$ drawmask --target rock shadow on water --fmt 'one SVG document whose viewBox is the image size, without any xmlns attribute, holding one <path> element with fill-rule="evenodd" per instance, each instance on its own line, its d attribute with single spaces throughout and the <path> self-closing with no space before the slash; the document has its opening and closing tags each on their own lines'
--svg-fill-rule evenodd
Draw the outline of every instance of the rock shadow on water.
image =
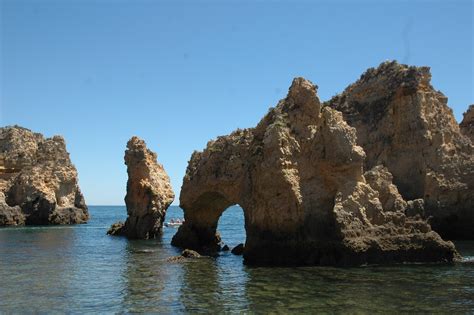
<svg viewBox="0 0 474 315">
<path fill-rule="evenodd" d="M 0 298 L 0 309 L 7 312 L 11 310 L 15 312 L 31 312 L 31 305 L 36 305 L 37 309 L 62 309 L 65 305 L 53 305 L 47 302 L 57 296 L 68 297 L 75 295 L 70 288 L 74 286 L 74 278 L 71 271 L 75 269 L 74 252 L 76 239 L 74 230 L 70 228 L 23 227 L 16 229 L 7 229 L 0 231 L 0 277 L 1 281 Z M 22 287 L 17 287 L 20 282 Z M 15 240 L 12 245 L 11 240 Z"/>
<path fill-rule="evenodd" d="M 467 283 L 463 277 L 473 277 L 468 273 L 463 273 L 461 264 L 456 265 L 454 271 L 452 266 L 431 264 L 422 264 L 418 265 L 406 265 L 355 267 L 344 268 L 338 267 L 304 267 L 292 268 L 245 267 L 249 278 L 245 285 L 245 292 L 251 312 L 260 313 L 307 313 L 308 307 L 314 312 L 340 312 L 345 313 L 349 310 L 356 313 L 389 312 L 387 313 L 414 312 L 445 313 L 455 311 L 462 312 L 471 309 L 474 305 L 472 298 L 472 290 L 466 287 L 462 289 L 460 283 Z"/>
<path fill-rule="evenodd" d="M 241 312 L 248 311 L 248 305 L 244 288 L 246 277 L 241 271 L 243 267 L 241 263 L 236 265 L 222 263 L 221 258 L 199 259 L 187 264 L 181 264 L 182 272 L 181 286 L 179 290 L 181 300 L 183 305 L 184 311 L 190 313 L 211 311 L 213 313 L 219 314 L 233 312 Z"/>
<path fill-rule="evenodd" d="M 124 256 L 124 264 L 121 277 L 123 281 L 122 296 L 123 296 L 122 309 L 132 312 L 152 312 L 158 310 L 165 313 L 173 313 L 180 304 L 176 294 L 176 285 L 181 273 L 180 268 L 166 263 L 166 258 L 170 255 L 169 251 L 164 248 L 161 240 L 126 240 L 126 244 Z"/>
</svg>

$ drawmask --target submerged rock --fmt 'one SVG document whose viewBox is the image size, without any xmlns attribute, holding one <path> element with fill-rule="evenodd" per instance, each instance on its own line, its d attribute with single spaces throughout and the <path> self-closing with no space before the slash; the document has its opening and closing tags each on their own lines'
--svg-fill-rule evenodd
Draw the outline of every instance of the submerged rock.
<svg viewBox="0 0 474 315">
<path fill-rule="evenodd" d="M 216 231 L 218 220 L 224 210 L 237 203 L 244 209 L 246 236 L 244 259 L 246 264 L 294 265 L 354 265 L 373 263 L 451 261 L 459 257 L 452 243 L 443 241 L 437 233 L 432 231 L 428 223 L 417 217 L 406 217 L 403 211 L 407 204 L 392 184 L 390 172 L 382 168 L 374 169 L 368 176 L 369 184 L 364 176 L 365 152 L 356 143 L 356 130 L 345 123 L 341 113 L 327 106 L 323 108 L 316 94 L 317 86 L 302 78 L 295 78 L 286 97 L 262 119 L 256 127 L 237 131 L 209 142 L 204 152 L 194 152 L 189 162 L 183 182 L 180 198 L 180 206 L 184 209 L 185 221 L 171 241 L 174 246 L 198 250 L 214 248 L 217 252 L 220 248 L 220 238 Z"/>
<path fill-rule="evenodd" d="M 189 258 L 199 258 L 202 256 L 197 252 L 189 249 L 185 249 L 181 254 L 182 257 Z"/>
<path fill-rule="evenodd" d="M 241 243 L 234 247 L 231 251 L 232 254 L 237 255 L 243 255 L 244 251 L 244 244 Z"/>
<path fill-rule="evenodd" d="M 107 232 L 107 235 L 124 235 L 124 233 L 123 229 L 125 225 L 124 222 L 118 221 L 120 222 L 113 223 Z"/>
<path fill-rule="evenodd" d="M 379 67 L 367 70 L 358 81 L 346 88 L 344 92 L 325 103 L 326 106 L 339 110 L 349 125 L 356 128 L 358 145 L 362 146 L 367 156 L 364 162 L 365 169 L 371 169 L 379 165 L 385 166 L 392 175 L 394 183 L 405 200 L 423 199 L 426 216 L 431 217 L 431 226 L 443 236 L 449 238 L 474 238 L 474 150 L 472 142 L 461 135 L 459 127 L 447 102 L 447 97 L 430 85 L 431 75 L 428 67 L 416 67 L 399 64 L 395 62 L 384 62 Z M 472 131 L 472 110 L 468 110 L 460 129 L 467 135 Z"/>
<path fill-rule="evenodd" d="M 157 155 L 146 147 L 145 142 L 139 138 L 134 136 L 128 141 L 125 153 L 125 162 L 128 174 L 127 191 L 125 201 L 127 209 L 128 217 L 125 224 L 116 223 L 109 229 L 108 234 L 115 235 L 122 235 L 132 239 L 147 239 L 154 238 L 161 234 L 165 215 L 167 209 L 174 199 L 174 195 L 169 178 L 162 165 L 157 162 Z"/>
<path fill-rule="evenodd" d="M 0 128 L 0 226 L 11 225 L 24 225 L 66 224 L 85 223 L 89 217 L 87 207 L 78 185 L 77 170 L 71 162 L 64 139 L 58 135 L 51 138 L 45 138 L 40 134 L 18 126 Z"/>
<path fill-rule="evenodd" d="M 474 142 L 474 104 L 471 104 L 468 109 L 463 115 L 463 119 L 461 123 L 460 122 L 460 127 L 461 133 L 468 137 L 471 141 L 473 144 Z"/>
<path fill-rule="evenodd" d="M 198 252 L 188 249 L 186 249 L 182 251 L 181 255 L 177 256 L 170 257 L 166 260 L 169 262 L 181 262 L 185 261 L 189 259 L 201 258 L 202 257 Z"/>
</svg>

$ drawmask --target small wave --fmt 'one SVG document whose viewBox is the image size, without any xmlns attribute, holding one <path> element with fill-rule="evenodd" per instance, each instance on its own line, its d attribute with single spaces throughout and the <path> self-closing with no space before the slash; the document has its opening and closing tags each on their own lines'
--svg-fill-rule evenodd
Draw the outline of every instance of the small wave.
<svg viewBox="0 0 474 315">
<path fill-rule="evenodd" d="M 137 250 L 133 250 L 134 253 L 147 254 L 156 252 L 154 251 L 156 250 L 147 249 L 141 249 Z"/>
<path fill-rule="evenodd" d="M 75 228 L 72 226 L 59 226 L 61 227 L 55 226 L 21 226 L 19 227 L 5 227 L 0 229 L 0 233 L 2 231 L 6 231 L 6 232 L 11 231 L 26 230 L 24 231 L 31 230 L 41 230 L 60 229 L 68 229 Z"/>
<path fill-rule="evenodd" d="M 111 227 L 109 226 L 81 226 L 77 228 L 84 229 L 107 229 Z"/>
<path fill-rule="evenodd" d="M 474 256 L 466 256 L 462 258 L 462 263 L 467 263 L 474 264 Z"/>
<path fill-rule="evenodd" d="M 106 226 L 97 226 L 75 225 L 62 225 L 60 226 L 30 226 L 8 227 L 4 227 L 0 228 L 0 232 L 17 231 L 22 230 L 26 231 L 33 230 L 48 230 L 69 229 L 107 229 L 110 227 Z"/>
</svg>

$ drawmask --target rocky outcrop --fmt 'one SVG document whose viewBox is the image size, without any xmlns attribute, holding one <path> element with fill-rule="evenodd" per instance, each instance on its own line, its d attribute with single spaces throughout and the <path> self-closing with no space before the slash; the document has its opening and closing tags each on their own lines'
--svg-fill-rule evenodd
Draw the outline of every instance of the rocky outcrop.
<svg viewBox="0 0 474 315">
<path fill-rule="evenodd" d="M 157 162 L 157 155 L 146 147 L 145 142 L 139 138 L 134 136 L 128 141 L 125 153 L 125 162 L 128 174 L 127 191 L 125 201 L 127 208 L 128 218 L 124 224 L 118 223 L 114 224 L 108 232 L 108 234 L 115 235 L 123 235 L 133 239 L 147 239 L 154 238 L 161 234 L 162 230 L 163 222 L 167 209 L 174 199 L 174 195 L 169 178 L 162 165 Z"/>
<path fill-rule="evenodd" d="M 234 247 L 231 251 L 232 254 L 237 255 L 242 255 L 244 251 L 244 244 L 241 243 Z"/>
<path fill-rule="evenodd" d="M 386 62 L 374 69 L 370 69 L 360 77 L 358 81 L 351 85 L 341 94 L 324 104 L 340 111 L 349 125 L 356 128 L 358 145 L 362 146 L 367 156 L 364 162 L 365 169 L 371 169 L 379 165 L 384 165 L 393 176 L 393 181 L 403 198 L 407 200 L 423 199 L 425 215 L 431 217 L 431 226 L 443 236 L 449 238 L 474 238 L 474 149 L 472 143 L 460 134 L 460 129 L 451 110 L 447 105 L 447 99 L 441 92 L 434 90 L 430 83 L 431 76 L 429 68 L 401 65 L 395 62 Z"/>
<path fill-rule="evenodd" d="M 388 169 L 380 165 L 373 168 L 369 171 L 364 173 L 364 176 L 367 182 L 373 189 L 377 191 L 379 195 L 378 197 L 384 209 L 387 209 L 393 211 L 399 211 L 404 212 L 407 208 L 408 204 L 399 193 L 397 187 L 393 183 L 393 178 L 392 174 L 388 170 Z"/>
<path fill-rule="evenodd" d="M 296 78 L 290 87 L 288 95 L 269 111 L 256 127 L 237 131 L 209 142 L 204 152 L 194 152 L 188 165 L 180 196 L 180 206 L 184 209 L 185 221 L 171 241 L 174 246 L 202 251 L 220 250 L 220 238 L 216 230 L 218 219 L 225 209 L 237 203 L 244 209 L 246 241 L 243 251 L 244 260 L 246 264 L 347 265 L 410 261 L 451 261 L 457 258 L 457 254 L 452 243 L 443 241 L 421 217 L 406 217 L 403 211 L 407 205 L 390 182 L 391 174 L 385 169 L 375 169 L 368 176 L 374 187 L 369 184 L 363 174 L 365 154 L 362 148 L 356 144 L 356 131 L 344 121 L 341 113 L 328 107 L 322 107 L 313 84 L 303 78 Z"/>
<path fill-rule="evenodd" d="M 468 137 L 471 141 L 473 144 L 474 142 L 474 104 L 471 104 L 468 109 L 463 115 L 463 120 L 460 124 L 460 127 L 461 133 Z"/>
<path fill-rule="evenodd" d="M 108 230 L 107 233 L 107 235 L 115 235 L 119 236 L 120 235 L 124 235 L 124 222 L 120 221 L 117 222 L 112 224 Z"/>
<path fill-rule="evenodd" d="M 24 225 L 66 224 L 85 223 L 89 217 L 87 207 L 78 185 L 77 172 L 69 157 L 64 139 L 58 135 L 51 138 L 45 138 L 40 134 L 18 126 L 0 128 L 0 226 L 11 225 Z"/>
<path fill-rule="evenodd" d="M 0 192 L 0 226 L 10 226 L 25 225 L 25 216 L 19 206 L 12 207 L 7 204 L 5 200 L 5 196 L 3 192 Z"/>
</svg>

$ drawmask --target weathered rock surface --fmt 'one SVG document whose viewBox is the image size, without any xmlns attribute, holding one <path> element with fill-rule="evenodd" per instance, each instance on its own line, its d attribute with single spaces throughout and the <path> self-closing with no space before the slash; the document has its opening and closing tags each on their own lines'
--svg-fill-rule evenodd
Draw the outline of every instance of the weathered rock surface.
<svg viewBox="0 0 474 315">
<path fill-rule="evenodd" d="M 114 224 L 108 232 L 108 234 L 115 235 L 122 235 L 132 239 L 147 239 L 154 238 L 161 234 L 162 230 L 163 222 L 167 209 L 174 199 L 174 195 L 169 178 L 162 165 L 157 162 L 157 155 L 146 147 L 145 142 L 139 138 L 134 136 L 128 141 L 125 153 L 125 162 L 128 174 L 127 191 L 125 201 L 127 208 L 128 217 L 125 224 L 119 223 Z"/>
<path fill-rule="evenodd" d="M 378 197 L 384 209 L 395 211 L 399 211 L 404 212 L 407 208 L 408 204 L 399 193 L 397 187 L 393 183 L 393 177 L 386 167 L 379 165 L 364 173 L 364 176 L 367 182 L 373 189 L 377 191 L 379 195 Z"/>
<path fill-rule="evenodd" d="M 410 261 L 451 261 L 458 257 L 453 244 L 445 241 L 424 221 L 418 217 L 406 217 L 403 210 L 406 204 L 392 184 L 390 172 L 382 168 L 376 169 L 368 176 L 375 187 L 370 187 L 363 174 L 365 154 L 362 148 L 356 144 L 356 131 L 344 121 L 341 113 L 328 107 L 322 107 L 316 93 L 316 87 L 310 82 L 301 78 L 295 78 L 286 97 L 262 119 L 255 128 L 239 130 L 210 142 L 204 152 L 194 152 L 188 165 L 180 196 L 180 205 L 184 209 L 185 221 L 171 241 L 174 246 L 199 250 L 220 249 L 220 238 L 216 231 L 218 220 L 225 209 L 237 203 L 244 209 L 246 240 L 243 255 L 246 264 L 349 265 Z"/>
<path fill-rule="evenodd" d="M 118 222 L 114 223 L 113 223 L 109 229 L 108 228 L 107 235 L 124 235 L 124 231 L 123 230 L 125 223 L 121 221 Z"/>
<path fill-rule="evenodd" d="M 447 103 L 447 99 L 441 92 L 434 90 L 430 83 L 431 75 L 428 67 L 416 67 L 401 65 L 395 62 L 384 62 L 377 68 L 369 69 L 358 81 L 351 85 L 341 94 L 328 101 L 325 105 L 341 111 L 348 124 L 357 129 L 357 144 L 362 146 L 367 156 L 364 163 L 367 170 L 380 165 L 385 166 L 392 175 L 394 183 L 405 200 L 424 199 L 425 215 L 433 217 L 430 221 L 433 228 L 443 236 L 449 238 L 474 238 L 474 149 L 472 143 L 460 134 L 460 129 Z M 464 129 L 468 130 L 470 112 L 465 115 Z"/>
<path fill-rule="evenodd" d="M 468 109 L 463 115 L 463 120 L 460 125 L 460 127 L 461 133 L 468 137 L 471 141 L 473 144 L 474 142 L 474 104 L 471 104 Z"/>
<path fill-rule="evenodd" d="M 87 207 L 78 185 L 77 171 L 71 161 L 63 138 L 59 136 L 45 139 L 42 135 L 21 127 L 0 127 L 0 226 L 11 225 L 24 225 L 66 224 L 85 223 L 89 217 Z"/>
<path fill-rule="evenodd" d="M 5 200 L 5 196 L 3 192 L 0 192 L 0 226 L 10 226 L 25 225 L 25 217 L 19 206 L 12 207 L 7 204 Z"/>
<path fill-rule="evenodd" d="M 403 212 L 408 216 L 416 216 L 425 217 L 424 212 L 424 199 L 418 199 L 405 201 L 399 192 L 397 187 L 393 183 L 393 177 L 386 167 L 379 165 L 364 173 L 366 181 L 373 189 L 377 191 L 379 195 L 379 199 L 382 204 L 384 209 L 391 209 L 391 211 L 398 211 Z"/>
</svg>

